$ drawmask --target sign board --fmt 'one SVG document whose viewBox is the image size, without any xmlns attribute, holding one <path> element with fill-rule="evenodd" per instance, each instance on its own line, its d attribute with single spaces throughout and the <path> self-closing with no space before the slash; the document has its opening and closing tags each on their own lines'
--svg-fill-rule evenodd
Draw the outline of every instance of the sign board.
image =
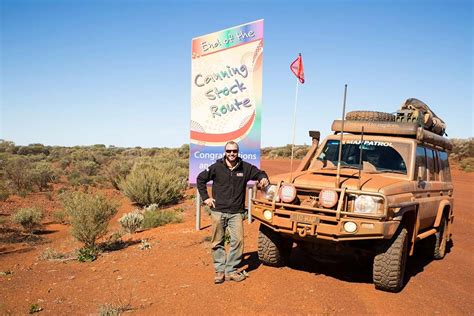
<svg viewBox="0 0 474 316">
<path fill-rule="evenodd" d="M 225 143 L 232 140 L 239 144 L 241 159 L 260 167 L 262 84 L 263 45 L 263 20 L 256 21 L 195 38 L 192 42 L 191 108 L 190 137 L 190 153 L 189 184 L 195 184 L 197 175 L 223 156 Z"/>
</svg>

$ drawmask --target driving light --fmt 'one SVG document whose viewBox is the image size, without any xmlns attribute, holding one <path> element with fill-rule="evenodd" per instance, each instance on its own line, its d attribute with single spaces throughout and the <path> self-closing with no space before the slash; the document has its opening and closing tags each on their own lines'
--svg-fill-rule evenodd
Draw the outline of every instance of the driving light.
<svg viewBox="0 0 474 316">
<path fill-rule="evenodd" d="M 272 219 L 273 215 L 271 211 L 269 210 L 264 210 L 263 215 L 264 218 L 269 221 Z"/>
<path fill-rule="evenodd" d="M 281 200 L 286 203 L 289 203 L 295 200 L 296 196 L 296 188 L 292 185 L 288 184 L 284 184 L 280 187 L 280 191 L 279 195 Z"/>
<path fill-rule="evenodd" d="M 371 214 L 375 214 L 378 212 L 379 208 L 379 203 L 381 199 L 377 197 L 374 197 L 365 195 L 361 195 L 356 198 L 354 212 L 356 213 Z"/>
<path fill-rule="evenodd" d="M 348 222 L 344 222 L 343 227 L 345 231 L 349 233 L 353 233 L 356 232 L 357 228 L 357 224 L 351 221 L 346 221 Z"/>
<path fill-rule="evenodd" d="M 323 189 L 320 193 L 319 196 L 319 201 L 320 205 L 326 208 L 331 208 L 337 204 L 338 196 L 336 191 L 332 190 Z"/>
</svg>

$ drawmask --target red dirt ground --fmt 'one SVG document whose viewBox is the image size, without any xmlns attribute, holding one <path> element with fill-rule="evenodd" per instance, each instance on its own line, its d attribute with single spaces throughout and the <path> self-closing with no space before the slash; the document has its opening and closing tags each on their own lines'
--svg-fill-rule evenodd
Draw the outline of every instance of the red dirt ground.
<svg viewBox="0 0 474 316">
<path fill-rule="evenodd" d="M 206 237 L 210 235 L 209 218 L 203 214 L 202 230 L 196 232 L 193 201 L 188 199 L 174 208 L 184 208 L 185 222 L 161 227 L 124 237 L 131 245 L 121 250 L 105 253 L 92 263 L 45 261 L 37 258 L 49 247 L 61 252 L 70 251 L 80 245 L 70 236 L 68 226 L 52 224 L 46 226 L 46 231 L 42 236 L 49 242 L 38 245 L 0 243 L 0 272 L 12 271 L 9 275 L 0 275 L 0 314 L 27 314 L 31 304 L 36 303 L 43 309 L 42 314 L 96 314 L 102 304 L 124 306 L 130 303 L 131 313 L 144 314 L 316 314 L 383 314 L 391 315 L 420 314 L 465 315 L 474 313 L 474 276 L 473 272 L 474 254 L 471 232 L 473 204 L 469 200 L 474 194 L 474 175 L 453 170 L 455 189 L 455 223 L 453 229 L 453 247 L 442 261 L 427 260 L 415 250 L 415 256 L 408 260 L 408 283 L 400 293 L 388 293 L 375 290 L 371 280 L 370 269 L 364 269 L 351 260 L 345 259 L 338 262 L 314 261 L 296 248 L 292 255 L 289 267 L 273 268 L 260 265 L 257 258 L 257 241 L 258 223 L 246 224 L 244 267 L 251 276 L 242 283 L 226 282 L 221 285 L 213 285 L 213 270 L 209 246 Z M 24 199 L 14 198 L 0 205 L 0 215 L 19 206 L 40 204 L 47 210 L 57 209 L 58 205 L 39 195 Z M 111 223 L 110 231 L 118 230 L 117 218 L 134 208 L 128 200 L 115 191 L 109 190 L 104 193 L 114 197 L 122 203 L 119 213 Z M 262 167 L 270 174 L 286 171 L 289 165 L 288 161 L 262 161 Z M 151 249 L 143 250 L 138 249 L 140 240 L 146 238 L 151 242 Z"/>
</svg>

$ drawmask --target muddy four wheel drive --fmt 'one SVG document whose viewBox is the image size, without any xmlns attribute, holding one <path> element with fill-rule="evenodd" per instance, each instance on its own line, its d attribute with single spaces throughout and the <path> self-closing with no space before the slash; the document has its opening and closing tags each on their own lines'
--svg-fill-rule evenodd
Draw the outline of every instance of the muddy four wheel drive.
<svg viewBox="0 0 474 316">
<path fill-rule="evenodd" d="M 272 177 L 270 186 L 252 201 L 252 214 L 260 223 L 258 254 L 262 263 L 273 266 L 281 266 L 287 262 L 294 242 L 304 249 L 331 250 L 338 254 L 338 249 L 347 248 L 370 254 L 373 259 L 373 281 L 377 290 L 398 291 L 402 289 L 407 256 L 413 254 L 415 243 L 428 237 L 432 240 L 432 255 L 436 260 L 444 257 L 447 243 L 451 237 L 450 228 L 453 221 L 453 190 L 448 161 L 448 151 L 452 146 L 448 140 L 440 135 L 427 129 L 420 115 L 401 111 L 396 115 L 377 112 L 349 112 L 344 122 L 337 120 L 332 123 L 333 134 L 326 138 L 319 147 L 319 132 L 309 132 L 313 139 L 313 145 L 295 172 Z M 341 149 L 341 130 L 344 125 Z"/>
</svg>

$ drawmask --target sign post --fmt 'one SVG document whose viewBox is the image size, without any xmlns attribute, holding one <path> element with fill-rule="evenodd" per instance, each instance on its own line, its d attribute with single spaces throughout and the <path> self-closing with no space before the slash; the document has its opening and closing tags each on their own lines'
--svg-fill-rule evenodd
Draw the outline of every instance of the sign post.
<svg viewBox="0 0 474 316">
<path fill-rule="evenodd" d="M 260 168 L 262 85 L 263 44 L 263 19 L 238 26 L 192 39 L 191 109 L 190 136 L 189 182 L 190 186 L 196 185 L 197 175 L 216 161 L 224 156 L 224 147 L 227 141 L 237 141 L 240 151 L 239 156 L 244 160 Z"/>
</svg>

